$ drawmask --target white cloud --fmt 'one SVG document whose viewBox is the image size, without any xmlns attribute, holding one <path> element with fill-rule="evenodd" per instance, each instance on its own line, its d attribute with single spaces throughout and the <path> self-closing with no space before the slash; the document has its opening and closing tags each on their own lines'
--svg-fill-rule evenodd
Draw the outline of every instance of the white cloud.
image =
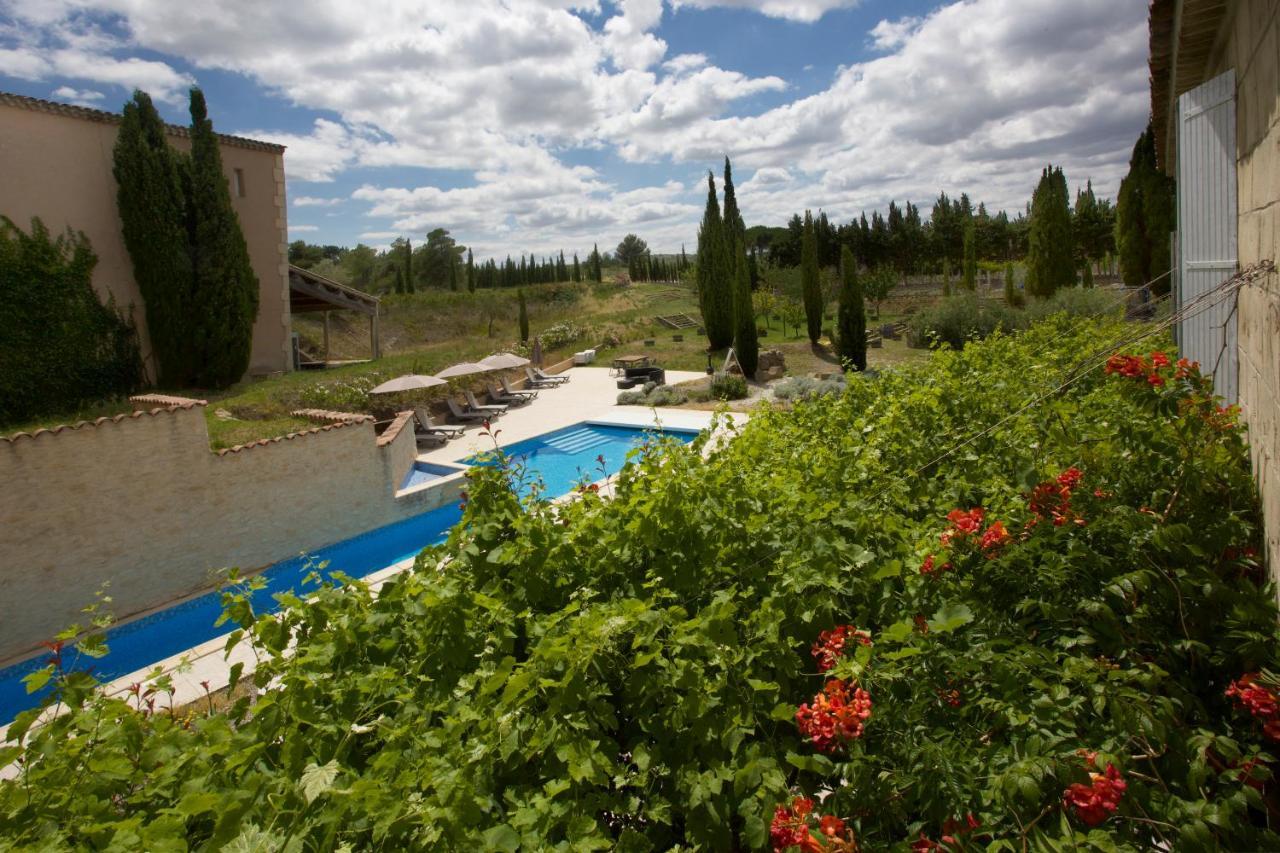
<svg viewBox="0 0 1280 853">
<path fill-rule="evenodd" d="M 782 223 L 795 210 L 824 208 L 838 221 L 905 197 L 927 206 L 940 190 L 986 200 L 994 207 L 1022 207 L 1045 160 L 1063 164 L 1073 185 L 1091 177 L 1099 191 L 1112 194 L 1147 112 L 1145 5 L 1104 0 L 960 0 L 919 18 L 890 18 L 866 33 L 849 33 L 850 58 L 873 46 L 875 58 L 839 68 L 825 90 L 788 98 L 789 80 L 720 67 L 700 52 L 671 55 L 655 28 L 679 26 L 685 8 L 731 7 L 798 22 L 814 22 L 856 0 L 667 0 L 541 0 L 299 0 L 290 4 L 240 0 L 198 5 L 141 0 L 0 0 L 13 25 L 0 22 L 0 73 L 63 84 L 81 93 L 139 86 L 178 99 L 190 79 L 159 57 L 179 57 L 193 67 L 241 74 L 288 102 L 326 113 L 306 132 L 219 126 L 223 130 L 282 143 L 295 207 L 327 207 L 344 201 L 304 187 L 307 182 L 330 183 L 351 168 L 388 166 L 460 171 L 448 186 L 382 186 L 373 172 L 352 198 L 368 215 L 350 230 L 389 234 L 448 226 L 462 242 L 501 252 L 611 245 L 635 229 L 660 251 L 692 243 L 705 192 L 705 170 L 732 156 L 747 221 Z M 612 175 L 566 162 L 579 147 L 666 169 L 675 181 L 618 187 Z M 93 25 L 107 15 L 109 31 Z"/>
<path fill-rule="evenodd" d="M 673 8 L 677 10 L 685 6 L 703 9 L 716 7 L 735 8 L 755 11 L 771 17 L 809 23 L 815 22 L 828 12 L 836 9 L 851 8 L 860 4 L 861 0 L 671 0 Z"/>
<path fill-rule="evenodd" d="M 320 230 L 319 226 L 312 225 L 298 224 L 299 225 L 290 224 L 287 230 L 291 233 L 305 233 L 316 232 Z"/>
<path fill-rule="evenodd" d="M 106 96 L 101 92 L 87 89 L 79 90 L 69 86 L 60 86 L 51 93 L 52 97 L 80 106 L 98 108 L 102 105 L 99 102 Z"/>
</svg>

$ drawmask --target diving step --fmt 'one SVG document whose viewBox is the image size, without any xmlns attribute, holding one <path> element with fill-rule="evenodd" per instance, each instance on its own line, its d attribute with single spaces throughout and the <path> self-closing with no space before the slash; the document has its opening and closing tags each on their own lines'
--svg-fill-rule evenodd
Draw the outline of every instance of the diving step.
<svg viewBox="0 0 1280 853">
<path fill-rule="evenodd" d="M 601 439 L 584 438 L 569 442 L 558 442 L 548 445 L 552 448 L 565 453 L 577 453 L 589 449 L 605 445 L 609 441 Z"/>
</svg>

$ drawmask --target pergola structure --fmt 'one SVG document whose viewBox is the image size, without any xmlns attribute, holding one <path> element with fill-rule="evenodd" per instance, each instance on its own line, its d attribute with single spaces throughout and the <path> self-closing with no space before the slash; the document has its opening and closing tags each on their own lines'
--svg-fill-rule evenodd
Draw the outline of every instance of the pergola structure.
<svg viewBox="0 0 1280 853">
<path fill-rule="evenodd" d="M 324 361 L 328 362 L 330 332 L 329 313 L 335 310 L 351 310 L 370 317 L 370 342 L 371 358 L 376 359 L 380 356 L 379 335 L 379 298 L 294 265 L 289 265 L 290 309 L 292 313 L 323 312 L 323 333 Z"/>
</svg>

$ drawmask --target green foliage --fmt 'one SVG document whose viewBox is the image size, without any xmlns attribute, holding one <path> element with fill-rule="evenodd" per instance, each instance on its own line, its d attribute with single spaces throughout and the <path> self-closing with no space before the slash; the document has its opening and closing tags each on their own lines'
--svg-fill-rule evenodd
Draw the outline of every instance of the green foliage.
<svg viewBox="0 0 1280 853">
<path fill-rule="evenodd" d="M 566 321 L 552 325 L 538 334 L 545 350 L 555 350 L 580 340 L 588 331 L 571 322 Z"/>
<path fill-rule="evenodd" d="M 816 344 L 821 336 L 824 307 L 819 280 L 819 270 L 818 249 L 813 219 L 809 211 L 805 211 L 804 228 L 801 250 L 801 276 L 802 298 L 806 320 L 807 332 L 811 343 Z"/>
<path fill-rule="evenodd" d="M 1035 322 L 1056 314 L 1063 313 L 1075 317 L 1086 317 L 1119 316 L 1124 310 L 1123 299 L 1115 294 L 1081 286 L 1060 290 L 1049 299 L 1033 301 L 1027 308 L 1026 317 L 1029 322 Z"/>
<path fill-rule="evenodd" d="M 725 372 L 718 372 L 713 375 L 709 389 L 710 395 L 713 399 L 724 400 L 734 400 L 747 398 L 749 391 L 746 380 L 738 374 Z"/>
<path fill-rule="evenodd" d="M 251 354 L 253 329 L 259 306 L 259 283 L 252 266 L 239 220 L 231 202 L 227 178 L 223 170 L 218 140 L 208 118 L 203 93 L 196 87 L 190 92 L 191 137 L 189 217 L 192 225 L 192 296 L 187 331 L 191 335 L 194 360 L 191 381 L 199 387 L 224 388 L 239 380 L 248 369 Z"/>
<path fill-rule="evenodd" d="M 1129 171 L 1121 183 L 1116 206 L 1115 243 L 1122 278 L 1129 287 L 1142 286 L 1167 273 L 1171 265 L 1169 234 L 1175 226 L 1175 182 L 1160 170 L 1156 161 L 1154 133 L 1150 123 L 1136 143 L 1130 159 Z M 1158 295 L 1168 294 L 1170 287 L 1168 275 L 1152 285 L 1152 291 Z"/>
<path fill-rule="evenodd" d="M 688 399 L 687 391 L 675 386 L 649 383 L 642 389 L 636 389 L 622 392 L 617 395 L 617 405 L 668 406 L 676 406 L 685 403 Z"/>
<path fill-rule="evenodd" d="M 299 394 L 299 402 L 303 407 L 345 412 L 361 413 L 370 411 L 372 401 L 370 391 L 385 379 L 380 375 L 366 375 L 353 377 L 333 382 L 316 383 L 306 387 Z"/>
<path fill-rule="evenodd" d="M 849 364 L 859 371 L 865 371 L 867 363 L 866 348 L 866 316 L 862 286 L 852 251 L 847 245 L 842 248 L 841 263 L 841 289 L 839 294 L 838 305 L 836 345 L 841 361 Z"/>
<path fill-rule="evenodd" d="M 782 379 L 773 386 L 773 393 L 778 399 L 792 401 L 805 400 L 832 394 L 839 395 L 844 393 L 847 384 L 843 378 L 820 379 L 804 376 L 793 376 Z"/>
<path fill-rule="evenodd" d="M 972 219 L 966 223 L 964 231 L 963 256 L 963 285 L 966 290 L 972 292 L 976 291 L 977 271 L 978 266 L 977 258 L 976 235 L 974 221 Z"/>
<path fill-rule="evenodd" d="M 527 307 L 525 296 L 523 289 L 517 290 L 518 316 L 518 325 L 521 344 L 529 341 L 529 323 Z"/>
<path fill-rule="evenodd" d="M 734 337 L 734 264 L 727 245 L 713 175 L 708 173 L 708 200 L 698 235 L 697 270 L 698 297 L 703 323 L 711 349 L 722 349 L 731 345 Z"/>
<path fill-rule="evenodd" d="M 1088 366 L 1077 381 L 1034 407 L 1103 342 L 1132 335 L 1135 327 L 1058 317 L 1017 337 L 1000 336 L 863 383 L 788 411 L 758 409 L 730 442 L 684 446 L 653 440 L 615 480 L 609 501 L 587 491 L 568 503 L 518 498 L 511 468 L 473 468 L 463 524 L 375 595 L 360 583 L 284 597 L 280 618 L 256 618 L 232 590 L 227 610 L 261 662 L 251 678 L 262 691 L 219 713 L 147 713 L 144 701 L 91 695 L 88 675 L 51 672 L 65 714 L 36 729 L 28 712 L 9 729 L 4 761 L 22 760 L 20 778 L 0 783 L 0 832 L 11 847 L 153 849 L 765 849 L 773 810 L 799 792 L 829 791 L 821 811 L 845 818 L 865 850 L 899 850 L 971 812 L 980 826 L 962 843 L 992 850 L 1277 849 L 1261 794 L 1241 779 L 1269 780 L 1277 753 L 1258 723 L 1233 707 L 1223 690 L 1244 672 L 1277 669 L 1276 608 L 1247 549 L 1262 541 L 1246 445 L 1193 378 L 1155 387 Z M 823 755 L 799 735 L 793 717 L 828 677 L 857 680 L 874 702 L 861 739 Z M 918 570 L 956 508 L 982 507 L 1015 535 L 991 556 L 958 550 L 951 570 L 929 577 Z M 1090 831 L 1062 807 L 1067 784 L 1088 781 L 1081 749 L 1117 766 L 1128 782 L 1117 814 Z M 1068 523 L 1030 525 L 1027 491 L 1075 465 L 1083 472 Z M 872 642 L 819 677 L 809 651 L 821 632 L 840 623 L 868 630 Z"/>
<path fill-rule="evenodd" d="M 914 315 L 908 321 L 908 343 L 914 347 L 930 346 L 935 342 L 957 349 L 962 348 L 969 341 L 987 337 L 998 329 L 1010 331 L 1024 327 L 1026 322 L 1022 314 L 1001 303 L 985 301 L 975 295 L 965 292 L 958 295 L 947 297 Z"/>
<path fill-rule="evenodd" d="M 158 368 L 158 381 L 168 387 L 181 387 L 189 383 L 196 368 L 191 327 L 193 306 L 191 236 L 188 230 L 188 202 L 183 184 L 188 171 L 185 157 L 169 147 L 165 126 L 147 93 L 135 89 L 132 100 L 125 104 L 113 156 L 113 172 L 117 185 L 117 206 L 121 222 L 122 234 L 143 303 L 151 349 Z"/>
<path fill-rule="evenodd" d="M 1032 197 L 1027 257 L 1026 290 L 1029 295 L 1040 298 L 1051 296 L 1058 288 L 1074 286 L 1076 280 L 1072 224 L 1066 180 L 1061 168 L 1047 166 L 1042 172 L 1041 179 Z"/>
<path fill-rule="evenodd" d="M 1014 265 L 1011 261 L 1005 265 L 1003 274 L 1004 284 L 1004 298 L 1005 304 L 1012 308 L 1022 308 L 1025 302 L 1022 294 L 1016 286 Z"/>
<path fill-rule="evenodd" d="M 732 253 L 736 256 L 737 246 L 741 243 L 742 251 L 746 252 L 746 231 L 745 224 L 736 201 L 736 194 L 733 182 L 730 161 L 726 155 L 724 166 L 723 178 L 724 182 L 724 210 L 723 219 L 726 243 Z"/>
<path fill-rule="evenodd" d="M 103 306 L 92 286 L 92 272 L 97 260 L 84 234 L 71 232 L 54 239 L 39 219 L 32 219 L 30 235 L 24 233 L 6 217 L 0 217 L 0 328 L 0 424 L 13 424 L 47 415 L 73 411 L 82 405 L 132 393 L 143 384 L 143 372 L 136 332 L 132 324 L 120 316 L 113 304 Z"/>
<path fill-rule="evenodd" d="M 754 378 L 758 368 L 759 346 L 747 258 L 743 244 L 739 239 L 736 244 L 736 271 L 734 287 L 735 303 L 734 307 L 735 327 L 734 350 L 745 377 Z"/>
</svg>

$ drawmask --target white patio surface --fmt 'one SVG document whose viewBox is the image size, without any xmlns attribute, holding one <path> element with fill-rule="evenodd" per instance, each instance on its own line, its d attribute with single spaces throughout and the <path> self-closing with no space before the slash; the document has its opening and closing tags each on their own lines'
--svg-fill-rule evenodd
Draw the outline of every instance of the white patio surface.
<svg viewBox="0 0 1280 853">
<path fill-rule="evenodd" d="M 623 426 L 702 430 L 710 425 L 714 413 L 706 411 L 616 405 L 616 380 L 607 368 L 575 367 L 565 373 L 571 381 L 554 388 L 541 389 L 538 398 L 525 405 L 513 408 L 490 423 L 499 431 L 498 442 L 504 446 L 584 421 Z M 213 639 L 106 684 L 103 690 L 109 695 L 124 696 L 132 683 L 148 684 L 158 673 L 170 675 L 174 693 L 156 696 L 156 708 L 187 705 L 228 686 L 232 664 L 243 663 L 242 680 L 251 678 L 257 658 L 246 642 L 235 647 L 229 656 L 224 657 L 227 634 Z M 475 453 L 492 448 L 492 441 L 483 436 L 480 425 L 468 426 L 464 435 L 418 455 L 419 460 L 452 465 Z M 392 575 L 412 567 L 412 558 L 389 566 L 362 578 L 375 591 Z M 668 385 L 699 378 L 704 374 L 686 371 L 666 371 Z M 0 767 L 0 779 L 16 774 L 16 766 Z M 730 419 L 740 425 L 747 416 L 735 412 Z M 6 728 L 0 726 L 0 741 Z"/>
</svg>

